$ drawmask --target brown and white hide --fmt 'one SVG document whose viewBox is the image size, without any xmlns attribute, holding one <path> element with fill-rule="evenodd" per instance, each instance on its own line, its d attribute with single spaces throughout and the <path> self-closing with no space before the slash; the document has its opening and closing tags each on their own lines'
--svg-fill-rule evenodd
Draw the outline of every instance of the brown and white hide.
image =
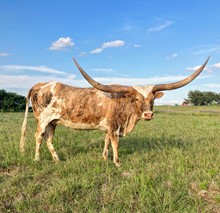
<svg viewBox="0 0 220 213">
<path fill-rule="evenodd" d="M 37 120 L 36 143 L 35 160 L 39 160 L 39 151 L 42 139 L 46 140 L 48 148 L 52 155 L 54 160 L 59 160 L 52 144 L 53 135 L 57 124 L 61 124 L 74 129 L 83 130 L 99 129 L 106 132 L 105 143 L 103 154 L 103 158 L 107 160 L 108 152 L 108 146 L 111 141 L 113 149 L 114 163 L 119 166 L 118 151 L 119 136 L 124 136 L 132 131 L 137 122 L 142 118 L 146 120 L 149 120 L 153 118 L 152 109 L 152 95 L 150 92 L 150 98 L 148 92 L 141 87 L 134 87 L 132 93 L 108 93 L 100 91 L 94 88 L 81 88 L 73 87 L 56 82 L 49 82 L 47 83 L 39 83 L 30 89 L 27 99 L 27 108 L 29 104 L 29 100 L 31 100 L 34 114 Z M 22 152 L 24 150 L 25 136 L 26 135 L 22 134 L 20 148 Z M 27 122 L 24 122 L 23 130 L 26 134 L 26 128 Z"/>
</svg>

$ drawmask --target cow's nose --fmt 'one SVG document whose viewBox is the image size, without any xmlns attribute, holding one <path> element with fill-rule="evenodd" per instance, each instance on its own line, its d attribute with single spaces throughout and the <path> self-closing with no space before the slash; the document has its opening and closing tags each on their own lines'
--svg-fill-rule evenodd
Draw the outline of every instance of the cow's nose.
<svg viewBox="0 0 220 213">
<path fill-rule="evenodd" d="M 143 119 L 148 120 L 154 119 L 153 118 L 153 112 L 149 111 L 148 112 L 144 112 L 143 115 Z"/>
</svg>

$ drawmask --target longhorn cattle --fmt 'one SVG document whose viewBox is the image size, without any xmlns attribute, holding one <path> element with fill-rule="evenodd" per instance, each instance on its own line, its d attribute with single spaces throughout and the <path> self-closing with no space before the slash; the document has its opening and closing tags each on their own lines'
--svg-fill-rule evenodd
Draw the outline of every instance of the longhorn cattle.
<svg viewBox="0 0 220 213">
<path fill-rule="evenodd" d="M 39 160 L 39 150 L 43 139 L 45 139 L 54 161 L 58 161 L 59 158 L 52 144 L 54 134 L 56 126 L 59 124 L 79 130 L 99 129 L 106 132 L 104 149 L 102 154 L 104 159 L 108 159 L 108 149 L 110 142 L 113 149 L 113 161 L 116 166 L 120 165 L 118 154 L 119 137 L 123 137 L 133 130 L 138 121 L 141 119 L 149 121 L 149 120 L 153 119 L 153 108 L 154 100 L 163 96 L 163 91 L 176 89 L 184 86 L 194 80 L 202 71 L 208 62 L 209 57 L 202 66 L 190 76 L 180 81 L 174 83 L 143 86 L 104 85 L 97 82 L 88 75 L 80 66 L 74 58 L 74 60 L 76 65 L 83 76 L 93 87 L 91 88 L 81 88 L 69 86 L 58 82 L 39 83 L 32 87 L 27 95 L 25 116 L 22 128 L 20 144 L 20 151 L 24 151 L 25 140 L 26 136 L 27 122 L 29 103 L 31 99 L 34 115 L 37 121 L 36 140 L 35 160 Z"/>
</svg>

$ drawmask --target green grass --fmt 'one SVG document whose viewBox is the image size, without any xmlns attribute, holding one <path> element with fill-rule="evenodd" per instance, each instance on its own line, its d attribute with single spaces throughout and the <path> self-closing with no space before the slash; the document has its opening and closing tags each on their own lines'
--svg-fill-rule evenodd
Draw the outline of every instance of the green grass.
<svg viewBox="0 0 220 213">
<path fill-rule="evenodd" d="M 45 143 L 41 146 L 41 162 L 34 162 L 35 141 L 34 137 L 36 124 L 33 114 L 29 113 L 26 149 L 24 156 L 19 153 L 20 130 L 23 120 L 23 113 L 0 113 L 0 212 L 78 212 L 153 212 L 157 213 L 166 212 L 219 212 L 220 206 L 220 107 L 168 107 L 155 107 L 155 119 L 149 122 L 139 122 L 134 131 L 120 141 L 119 153 L 122 164 L 120 168 L 115 167 L 112 161 L 112 150 L 108 161 L 102 161 L 102 154 L 104 143 L 104 133 L 99 131 L 76 131 L 61 126 L 57 128 L 54 140 L 54 146 L 61 160 L 58 164 L 53 162 Z"/>
</svg>

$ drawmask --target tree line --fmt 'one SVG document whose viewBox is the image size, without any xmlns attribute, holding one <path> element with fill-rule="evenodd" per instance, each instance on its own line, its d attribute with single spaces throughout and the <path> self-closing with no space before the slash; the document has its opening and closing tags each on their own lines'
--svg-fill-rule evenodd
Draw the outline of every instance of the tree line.
<svg viewBox="0 0 220 213">
<path fill-rule="evenodd" d="M 220 93 L 211 92 L 211 91 L 206 92 L 202 92 L 198 90 L 194 90 L 196 91 L 189 91 L 188 94 L 188 98 L 183 102 L 188 103 L 190 103 L 196 106 L 200 105 L 204 105 L 219 104 L 220 106 Z"/>
<path fill-rule="evenodd" d="M 26 98 L 24 96 L 16 94 L 17 93 L 8 92 L 7 93 L 4 89 L 0 90 L 0 111 L 5 112 L 20 112 L 25 110 L 26 100 Z"/>
</svg>

